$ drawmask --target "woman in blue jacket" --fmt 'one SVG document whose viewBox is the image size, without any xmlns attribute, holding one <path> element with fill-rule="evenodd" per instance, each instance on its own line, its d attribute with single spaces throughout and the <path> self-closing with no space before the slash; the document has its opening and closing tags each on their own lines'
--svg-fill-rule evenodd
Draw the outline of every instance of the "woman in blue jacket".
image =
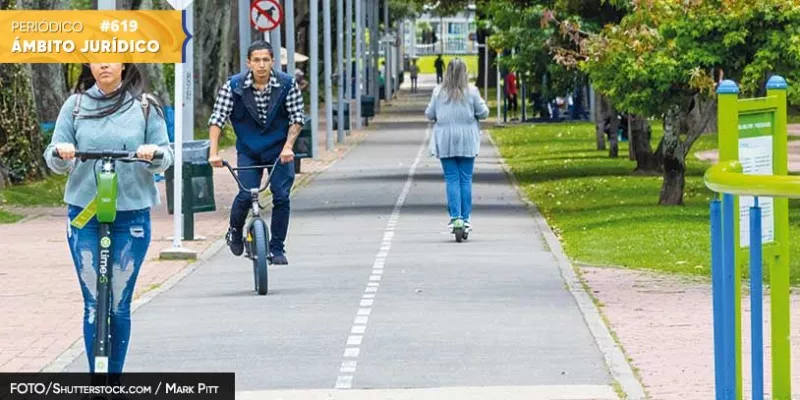
<svg viewBox="0 0 800 400">
<path fill-rule="evenodd" d="M 468 73 L 466 65 L 460 58 L 454 58 L 449 62 L 441 85 L 436 87 L 425 113 L 428 119 L 435 121 L 429 147 L 431 154 L 441 160 L 446 187 L 447 200 L 450 219 L 447 227 L 452 230 L 455 222 L 461 219 L 467 232 L 471 231 L 472 181 L 474 161 L 480 151 L 480 131 L 479 120 L 487 118 L 490 112 L 477 88 L 468 84 Z"/>
</svg>

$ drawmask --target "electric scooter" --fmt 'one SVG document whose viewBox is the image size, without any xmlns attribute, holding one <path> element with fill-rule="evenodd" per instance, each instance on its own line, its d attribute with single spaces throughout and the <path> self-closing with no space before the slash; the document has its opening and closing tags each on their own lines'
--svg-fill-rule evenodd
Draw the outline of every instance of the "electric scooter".
<svg viewBox="0 0 800 400">
<path fill-rule="evenodd" d="M 136 157 L 136 152 L 110 150 L 99 151 L 77 151 L 74 158 L 83 162 L 90 160 L 95 160 L 101 163 L 100 171 L 96 173 L 97 193 L 95 200 L 86 207 L 83 213 L 76 217 L 76 221 L 84 216 L 88 216 L 84 224 L 95 214 L 99 225 L 99 258 L 96 262 L 97 278 L 97 292 L 96 329 L 93 346 L 94 356 L 93 365 L 95 374 L 108 374 L 110 323 L 111 290 L 110 289 L 112 257 L 112 228 L 117 214 L 117 194 L 118 182 L 115 167 L 115 162 L 142 162 L 150 165 L 150 161 Z M 164 154 L 159 151 L 154 155 L 154 159 L 161 159 Z M 53 156 L 60 158 L 57 150 L 53 150 Z"/>
</svg>

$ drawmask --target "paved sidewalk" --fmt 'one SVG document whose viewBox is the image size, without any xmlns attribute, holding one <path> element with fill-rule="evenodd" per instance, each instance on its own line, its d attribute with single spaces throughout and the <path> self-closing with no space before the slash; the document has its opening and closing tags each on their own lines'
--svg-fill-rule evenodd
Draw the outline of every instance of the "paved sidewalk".
<svg viewBox="0 0 800 400">
<path fill-rule="evenodd" d="M 633 366 L 637 368 L 650 398 L 657 400 L 705 400 L 714 398 L 713 327 L 711 289 L 708 279 L 673 275 L 646 271 L 617 268 L 579 267 L 594 296 L 602 304 L 601 309 L 629 357 Z M 750 300 L 746 290 L 742 295 L 742 369 L 744 398 L 750 398 Z M 792 390 L 800 399 L 800 329 L 796 328 L 800 320 L 800 293 L 792 295 L 791 313 L 792 327 Z M 769 325 L 769 295 L 765 287 L 764 305 L 765 389 L 769 394 L 771 386 L 771 365 Z M 743 288 L 747 288 L 747 281 L 742 281 Z"/>
<path fill-rule="evenodd" d="M 494 399 L 618 399 L 614 384 L 621 371 L 608 369 L 615 356 L 606 339 L 594 335 L 603 327 L 590 301 L 570 291 L 575 287 L 551 231 L 545 231 L 523 203 L 504 172 L 499 154 L 484 135 L 482 155 L 476 164 L 473 223 L 477 226 L 467 243 L 456 243 L 445 228 L 447 217 L 440 163 L 427 155 L 428 124 L 421 115 L 431 91 L 420 81 L 421 94 L 393 102 L 372 125 L 375 130 L 356 148 L 294 196 L 287 252 L 291 265 L 270 267 L 270 295 L 255 296 L 250 260 L 232 256 L 224 247 L 168 290 L 151 299 L 133 314 L 133 333 L 126 371 L 234 371 L 241 398 L 291 398 L 296 399 L 363 398 L 376 390 L 390 398 L 466 399 L 481 395 Z M 84 371 L 87 363 L 83 354 L 77 354 L 65 371 Z"/>
<path fill-rule="evenodd" d="M 17 224 L 0 224 L 0 252 L 3 256 L 0 266 L 0 278 L 3 288 L 0 292 L 0 355 L 0 372 L 40 371 L 75 343 L 82 343 L 83 301 L 66 239 L 66 214 L 64 208 L 38 208 L 23 210 L 30 216 Z M 135 291 L 135 298 L 158 287 L 191 264 L 186 261 L 159 261 L 160 250 L 172 247 L 173 216 L 168 214 L 165 185 L 163 181 L 158 185 L 163 203 L 152 211 L 152 240 L 145 263 L 142 267 Z M 202 253 L 223 237 L 227 227 L 230 204 L 237 190 L 236 184 L 227 169 L 214 169 L 216 212 L 195 214 L 195 236 L 207 238 L 201 241 L 183 241 L 183 246 Z M 344 143 L 327 152 L 325 142 L 325 124 L 322 120 L 319 131 L 319 159 L 303 159 L 300 173 L 296 179 L 295 189 L 302 186 L 353 147 L 367 135 L 367 128 L 352 132 Z M 229 148 L 222 152 L 223 156 L 234 163 L 236 158 L 234 148 Z"/>
</svg>

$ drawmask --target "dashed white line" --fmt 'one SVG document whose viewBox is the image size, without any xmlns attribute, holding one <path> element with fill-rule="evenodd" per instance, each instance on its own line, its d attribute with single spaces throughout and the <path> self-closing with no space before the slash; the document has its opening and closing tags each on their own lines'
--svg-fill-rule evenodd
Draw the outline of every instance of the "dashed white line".
<svg viewBox="0 0 800 400">
<path fill-rule="evenodd" d="M 363 335 L 365 333 L 366 327 L 365 325 L 355 325 L 357 326 L 353 326 L 351 330 L 351 334 L 361 334 Z"/>
<path fill-rule="evenodd" d="M 408 172 L 408 178 L 388 220 L 379 249 L 374 261 L 364 294 L 359 303 L 359 307 L 350 334 L 347 339 L 344 357 L 335 385 L 335 389 L 352 389 L 354 375 L 357 369 L 357 361 L 352 359 L 358 358 L 366 327 L 384 269 L 386 260 L 392 245 L 392 241 L 395 235 L 395 229 L 400 217 L 400 211 L 411 188 L 414 175 L 417 167 L 427 146 L 429 136 L 432 132 L 428 128 L 426 135 Z"/>
</svg>

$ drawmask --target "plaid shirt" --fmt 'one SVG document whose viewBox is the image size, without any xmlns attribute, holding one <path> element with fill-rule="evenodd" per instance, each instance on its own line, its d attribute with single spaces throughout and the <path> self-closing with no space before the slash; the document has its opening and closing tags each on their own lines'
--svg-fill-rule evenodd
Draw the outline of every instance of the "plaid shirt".
<svg viewBox="0 0 800 400">
<path fill-rule="evenodd" d="M 230 82 L 226 82 L 219 90 L 216 99 L 213 110 L 208 122 L 208 126 L 216 125 L 223 129 L 233 108 L 233 97 Z M 267 112 L 271 94 L 273 88 L 279 88 L 280 85 L 274 75 L 270 76 L 269 84 L 265 86 L 264 90 L 257 90 L 253 85 L 253 77 L 251 70 L 245 78 L 243 85 L 243 89 L 253 88 L 256 104 L 261 121 L 266 124 Z M 304 123 L 304 104 L 302 94 L 295 80 L 296 79 L 292 79 L 291 88 L 285 100 L 285 108 L 289 115 L 290 124 L 297 124 L 302 126 Z"/>
</svg>

